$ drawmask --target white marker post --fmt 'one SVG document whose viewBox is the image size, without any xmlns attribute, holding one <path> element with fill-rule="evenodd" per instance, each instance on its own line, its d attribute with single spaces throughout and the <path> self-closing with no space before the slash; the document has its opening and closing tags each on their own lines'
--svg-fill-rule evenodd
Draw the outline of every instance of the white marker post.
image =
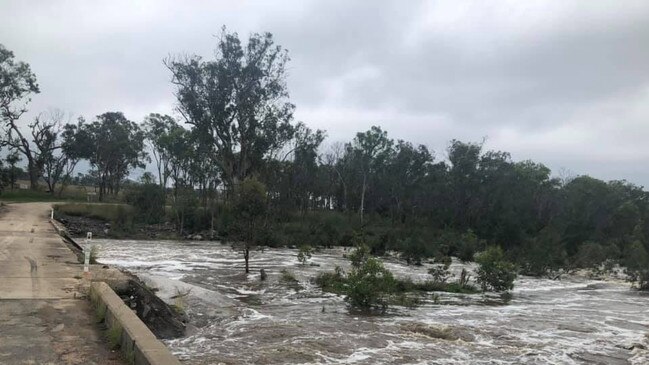
<svg viewBox="0 0 649 365">
<path fill-rule="evenodd" d="M 88 273 L 89 271 L 89 263 L 90 259 L 91 249 L 90 243 L 92 239 L 92 232 L 87 232 L 87 234 L 84 247 L 84 273 Z"/>
<path fill-rule="evenodd" d="M 53 220 L 54 218 L 54 210 L 52 207 L 51 212 L 51 218 L 49 219 Z"/>
</svg>

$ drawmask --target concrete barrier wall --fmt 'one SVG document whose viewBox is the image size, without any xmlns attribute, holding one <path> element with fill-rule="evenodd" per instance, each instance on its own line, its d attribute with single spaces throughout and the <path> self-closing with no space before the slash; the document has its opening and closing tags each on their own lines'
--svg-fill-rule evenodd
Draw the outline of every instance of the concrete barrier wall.
<svg viewBox="0 0 649 365">
<path fill-rule="evenodd" d="M 95 307 L 98 321 L 104 321 L 108 329 L 109 341 L 116 341 L 127 360 L 131 363 L 137 365 L 180 365 L 180 363 L 171 353 L 153 334 L 131 309 L 127 307 L 115 292 L 105 282 L 94 282 L 91 284 L 90 297 Z"/>
<path fill-rule="evenodd" d="M 77 254 L 83 250 L 83 248 L 70 236 L 68 231 L 66 227 L 60 222 L 52 218 L 50 222 L 57 233 L 67 242 L 72 246 L 73 250 Z"/>
</svg>

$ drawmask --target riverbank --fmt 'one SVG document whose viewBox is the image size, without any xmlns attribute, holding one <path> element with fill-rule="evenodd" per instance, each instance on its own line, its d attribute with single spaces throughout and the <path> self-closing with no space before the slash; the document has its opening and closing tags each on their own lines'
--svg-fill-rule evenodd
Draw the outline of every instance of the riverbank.
<svg viewBox="0 0 649 365">
<path fill-rule="evenodd" d="M 71 236 L 77 238 L 85 238 L 88 231 L 92 233 L 94 238 L 133 239 L 137 240 L 158 239 L 172 240 L 183 238 L 176 231 L 174 226 L 168 223 L 158 224 L 132 224 L 127 227 L 117 227 L 108 220 L 90 216 L 74 215 L 58 212 L 56 215 L 57 220 L 65 226 Z"/>
</svg>

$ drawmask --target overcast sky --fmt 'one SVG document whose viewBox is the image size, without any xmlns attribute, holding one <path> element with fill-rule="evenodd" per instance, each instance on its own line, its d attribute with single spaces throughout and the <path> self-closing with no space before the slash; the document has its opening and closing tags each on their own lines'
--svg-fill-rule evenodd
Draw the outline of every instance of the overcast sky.
<svg viewBox="0 0 649 365">
<path fill-rule="evenodd" d="M 56 107 L 88 119 L 107 111 L 123 111 L 129 119 L 140 122 L 149 112 L 173 113 L 174 103 L 170 74 L 161 61 L 169 54 L 196 54 L 211 58 L 222 25 L 246 38 L 252 32 L 271 32 L 291 56 L 288 84 L 298 120 L 328 132 L 328 142 L 351 140 L 355 133 L 380 124 L 392 137 L 428 145 L 442 160 L 449 140 L 479 141 L 486 137 L 486 148 L 511 152 L 514 160 L 530 159 L 547 164 L 557 175 L 560 169 L 604 179 L 624 179 L 649 187 L 649 1 L 428 1 L 4 1 L 0 2 L 0 42 L 33 67 L 42 90 L 29 107 L 34 112 Z"/>
</svg>

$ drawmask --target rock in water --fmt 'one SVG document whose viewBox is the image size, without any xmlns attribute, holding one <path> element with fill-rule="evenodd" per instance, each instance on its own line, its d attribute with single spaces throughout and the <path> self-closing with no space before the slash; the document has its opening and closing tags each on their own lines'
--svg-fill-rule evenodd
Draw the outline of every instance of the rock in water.
<svg viewBox="0 0 649 365">
<path fill-rule="evenodd" d="M 474 341 L 475 336 L 464 329 L 444 326 L 435 326 L 422 323 L 411 322 L 409 323 L 402 323 L 401 328 L 405 331 L 420 334 L 428 337 L 451 341 L 462 340 L 466 342 Z"/>
</svg>

